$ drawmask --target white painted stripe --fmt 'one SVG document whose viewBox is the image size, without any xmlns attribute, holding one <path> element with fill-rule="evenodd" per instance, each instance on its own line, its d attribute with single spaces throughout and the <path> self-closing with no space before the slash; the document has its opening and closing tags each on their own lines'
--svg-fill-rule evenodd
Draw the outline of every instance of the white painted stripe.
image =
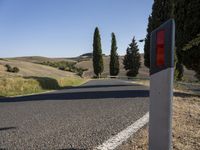
<svg viewBox="0 0 200 150">
<path fill-rule="evenodd" d="M 112 137 L 106 141 L 101 145 L 100 145 L 93 150 L 113 150 L 120 145 L 125 141 L 131 136 L 135 133 L 147 123 L 148 123 L 149 119 L 149 112 L 147 112 L 144 116 L 131 125 L 129 126 L 125 129 L 120 132 L 116 135 Z"/>
</svg>

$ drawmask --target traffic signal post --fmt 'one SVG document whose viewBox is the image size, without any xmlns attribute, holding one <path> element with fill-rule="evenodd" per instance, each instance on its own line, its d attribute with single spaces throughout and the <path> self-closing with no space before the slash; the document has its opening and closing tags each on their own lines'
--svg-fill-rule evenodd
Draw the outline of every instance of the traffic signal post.
<svg viewBox="0 0 200 150">
<path fill-rule="evenodd" d="M 149 133 L 149 150 L 172 150 L 171 140 L 172 141 L 171 135 L 172 137 L 171 121 L 172 123 L 172 110 L 173 88 L 174 66 L 174 56 L 175 34 L 175 24 L 173 19 L 170 19 L 152 32 L 151 37 L 150 63 L 150 110 Z"/>
</svg>

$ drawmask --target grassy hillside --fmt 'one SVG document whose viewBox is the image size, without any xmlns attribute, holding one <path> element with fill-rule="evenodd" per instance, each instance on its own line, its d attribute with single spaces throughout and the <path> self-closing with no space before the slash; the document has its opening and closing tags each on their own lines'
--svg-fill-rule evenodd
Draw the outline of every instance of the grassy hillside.
<svg viewBox="0 0 200 150">
<path fill-rule="evenodd" d="M 64 71 L 59 70 L 55 68 L 43 65 L 27 62 L 19 60 L 12 60 L 6 59 L 8 60 L 0 60 L 0 77 L 11 77 L 15 76 L 26 77 L 34 76 L 35 77 L 46 77 L 57 78 L 61 77 L 74 76 L 74 74 L 70 72 Z M 14 67 L 15 66 L 19 68 L 20 69 L 19 73 L 11 73 L 7 72 L 5 67 L 3 66 L 7 64 L 9 64 L 9 65 Z"/>
<path fill-rule="evenodd" d="M 70 72 L 58 70 L 59 69 L 47 66 L 29 62 L 13 59 L 0 59 L 0 96 L 10 96 L 28 94 L 36 93 L 45 91 L 49 90 L 53 90 L 62 88 L 66 86 L 72 86 L 81 84 L 84 80 L 75 74 Z M 13 73 L 7 72 L 5 65 L 8 64 L 13 67 L 18 67 L 20 71 L 17 73 Z"/>
</svg>

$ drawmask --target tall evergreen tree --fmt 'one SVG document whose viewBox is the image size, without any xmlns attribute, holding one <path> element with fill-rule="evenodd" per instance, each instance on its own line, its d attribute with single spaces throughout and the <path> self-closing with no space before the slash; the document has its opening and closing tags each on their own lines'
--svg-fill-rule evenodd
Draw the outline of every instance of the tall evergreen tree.
<svg viewBox="0 0 200 150">
<path fill-rule="evenodd" d="M 111 76 L 115 76 L 118 75 L 119 71 L 119 60 L 117 52 L 117 47 L 116 38 L 114 33 L 111 34 L 112 38 L 111 43 L 111 47 L 110 62 L 110 74 Z"/>
<path fill-rule="evenodd" d="M 101 40 L 99 31 L 98 27 L 96 27 L 94 32 L 93 43 L 93 66 L 94 72 L 97 77 L 100 77 L 102 72 L 103 72 L 104 68 L 103 63 L 102 51 L 101 46 Z"/>
<path fill-rule="evenodd" d="M 133 37 L 131 45 L 130 43 L 129 46 L 126 51 L 126 54 L 123 61 L 124 66 L 125 70 L 128 70 L 127 75 L 128 76 L 134 77 L 138 74 L 141 63 L 140 61 L 140 57 L 139 50 L 137 44 L 135 40 L 135 37 Z"/>
<path fill-rule="evenodd" d="M 150 35 L 152 31 L 152 16 L 149 16 L 148 21 L 147 34 L 145 39 L 144 50 L 144 65 L 149 68 L 150 68 Z"/>
<path fill-rule="evenodd" d="M 184 20 L 186 9 L 186 5 L 187 7 L 186 1 L 188 0 L 173 0 L 174 7 L 173 12 L 173 17 L 175 18 L 176 32 L 175 36 L 176 42 L 175 41 L 176 46 L 175 61 L 175 79 L 178 80 L 182 80 L 184 70 L 183 67 L 183 57 L 182 46 L 184 42 L 183 38 L 184 26 L 185 18 Z"/>
<path fill-rule="evenodd" d="M 196 43 L 196 38 L 198 41 L 198 35 L 200 32 L 200 1 L 198 0 L 190 0 L 192 1 L 186 0 L 174 0 L 175 9 L 174 10 L 174 14 L 176 22 L 176 38 L 177 56 L 178 60 L 185 65 L 187 69 L 191 69 L 195 71 L 196 72 L 196 76 L 200 81 L 200 46 L 197 44 L 192 43 L 195 41 Z"/>
</svg>

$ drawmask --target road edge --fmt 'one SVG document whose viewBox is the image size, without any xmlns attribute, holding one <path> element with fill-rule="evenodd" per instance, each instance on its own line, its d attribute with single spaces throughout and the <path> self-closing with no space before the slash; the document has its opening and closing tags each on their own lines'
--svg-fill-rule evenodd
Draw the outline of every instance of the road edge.
<svg viewBox="0 0 200 150">
<path fill-rule="evenodd" d="M 148 111 L 145 115 L 129 126 L 117 134 L 110 138 L 102 144 L 94 148 L 93 150 L 113 150 L 119 146 L 124 142 L 126 141 L 135 133 L 145 125 L 149 122 L 149 113 Z"/>
</svg>

